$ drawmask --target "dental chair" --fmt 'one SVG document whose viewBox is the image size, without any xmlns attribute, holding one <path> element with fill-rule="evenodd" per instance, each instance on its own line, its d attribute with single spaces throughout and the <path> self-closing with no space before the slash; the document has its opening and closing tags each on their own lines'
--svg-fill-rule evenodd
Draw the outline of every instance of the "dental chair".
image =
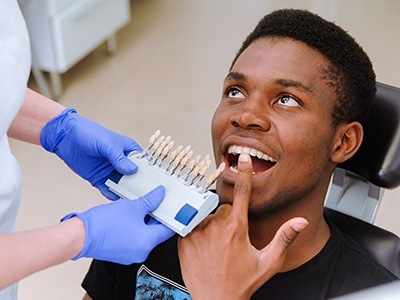
<svg viewBox="0 0 400 300">
<path fill-rule="evenodd" d="M 342 164 L 338 165 L 333 175 L 330 190 L 326 199 L 324 213 L 325 217 L 338 227 L 342 231 L 354 239 L 377 261 L 400 278 L 400 238 L 393 233 L 373 225 L 384 190 L 400 187 L 400 89 L 377 82 L 377 93 L 369 116 L 364 128 L 364 140 L 359 150 L 354 157 Z"/>
</svg>

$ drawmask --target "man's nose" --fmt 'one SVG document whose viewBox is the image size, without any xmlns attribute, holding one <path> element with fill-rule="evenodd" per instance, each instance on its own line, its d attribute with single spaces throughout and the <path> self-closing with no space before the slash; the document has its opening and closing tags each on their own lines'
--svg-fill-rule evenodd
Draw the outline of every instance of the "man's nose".
<svg viewBox="0 0 400 300">
<path fill-rule="evenodd" d="M 235 127 L 240 127 L 246 129 L 255 129 L 264 131 L 269 130 L 270 126 L 270 121 L 267 109 L 264 105 L 260 105 L 260 103 L 256 101 L 248 99 L 248 100 L 238 107 L 237 111 L 231 116 L 230 121 L 231 125 Z"/>
</svg>

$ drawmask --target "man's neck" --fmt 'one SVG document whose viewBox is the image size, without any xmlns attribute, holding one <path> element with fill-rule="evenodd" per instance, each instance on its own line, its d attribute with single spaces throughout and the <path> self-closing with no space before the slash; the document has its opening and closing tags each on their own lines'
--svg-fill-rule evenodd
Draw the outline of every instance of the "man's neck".
<svg viewBox="0 0 400 300">
<path fill-rule="evenodd" d="M 285 217 L 274 214 L 270 214 L 274 216 L 268 218 L 255 220 L 249 220 L 249 234 L 252 245 L 258 249 L 261 249 L 270 243 L 280 226 L 285 222 L 293 217 L 300 216 L 306 218 L 309 223 L 307 227 L 301 232 L 294 242 L 290 245 L 282 271 L 283 272 L 289 271 L 295 269 L 308 261 L 318 254 L 326 244 L 330 236 L 330 229 L 323 216 L 323 208 L 318 208 L 317 211 L 300 212 L 296 215 L 285 214 Z"/>
</svg>

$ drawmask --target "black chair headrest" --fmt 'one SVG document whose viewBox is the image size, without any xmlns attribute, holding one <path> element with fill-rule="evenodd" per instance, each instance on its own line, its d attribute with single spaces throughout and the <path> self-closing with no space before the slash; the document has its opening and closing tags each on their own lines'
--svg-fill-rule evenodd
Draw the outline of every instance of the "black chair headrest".
<svg viewBox="0 0 400 300">
<path fill-rule="evenodd" d="M 380 187 L 387 188 L 394 188 L 400 185 L 400 89 L 387 85 L 381 83 L 377 83 L 377 92 L 369 115 L 364 128 L 364 140 L 358 152 L 349 160 L 336 166 L 350 171 L 366 179 L 370 182 Z"/>
</svg>

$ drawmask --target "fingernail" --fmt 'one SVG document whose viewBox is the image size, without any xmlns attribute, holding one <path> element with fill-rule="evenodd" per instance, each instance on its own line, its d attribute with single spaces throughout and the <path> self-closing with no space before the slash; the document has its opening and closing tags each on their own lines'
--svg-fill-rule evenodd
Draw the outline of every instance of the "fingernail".
<svg viewBox="0 0 400 300">
<path fill-rule="evenodd" d="M 239 156 L 239 162 L 245 163 L 249 163 L 251 159 L 249 154 L 245 153 L 241 153 Z"/>
<path fill-rule="evenodd" d="M 291 228 L 297 232 L 301 232 L 308 224 L 308 222 L 294 222 L 291 227 L 293 227 Z"/>
</svg>

